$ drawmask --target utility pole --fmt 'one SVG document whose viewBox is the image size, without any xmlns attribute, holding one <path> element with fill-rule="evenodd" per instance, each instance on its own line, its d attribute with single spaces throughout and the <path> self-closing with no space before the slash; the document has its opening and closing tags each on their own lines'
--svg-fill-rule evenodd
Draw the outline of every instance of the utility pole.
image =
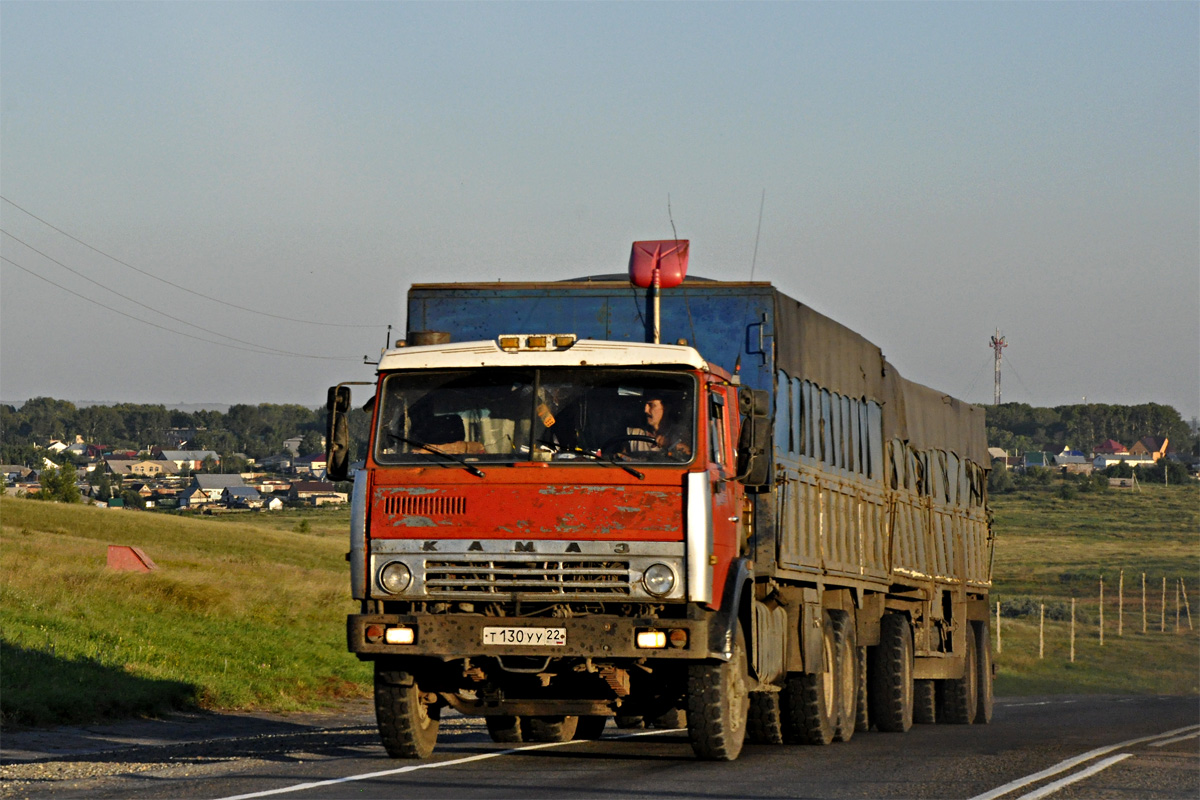
<svg viewBox="0 0 1200 800">
<path fill-rule="evenodd" d="M 998 406 L 1001 402 L 1001 371 L 1002 349 L 1007 347 L 1007 343 L 997 327 L 994 337 L 991 337 L 990 346 L 995 351 L 994 368 L 994 405 Z"/>
</svg>

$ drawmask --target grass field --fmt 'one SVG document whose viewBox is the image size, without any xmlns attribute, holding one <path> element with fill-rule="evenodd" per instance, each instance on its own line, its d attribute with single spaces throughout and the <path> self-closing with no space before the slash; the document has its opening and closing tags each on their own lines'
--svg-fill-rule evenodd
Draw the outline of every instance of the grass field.
<svg viewBox="0 0 1200 800">
<path fill-rule="evenodd" d="M 88 508 L 3 497 L 0 507 L 0 724 L 57 724 L 154 713 L 173 708 L 265 709 L 282 711 L 310 708 L 370 692 L 370 670 L 345 651 L 344 618 L 352 610 L 345 562 L 347 509 L 191 517 Z M 994 598 L 1023 617 L 1002 619 L 1003 651 L 996 656 L 999 694 L 1086 692 L 1198 694 L 1200 632 L 1174 634 L 1174 591 L 1169 592 L 1168 633 L 1141 633 L 1140 575 L 1145 570 L 1152 585 L 1152 621 L 1161 619 L 1161 579 L 1184 577 L 1200 628 L 1200 486 L 1147 486 L 1140 492 L 1091 493 L 1064 500 L 1050 487 L 994 498 L 997 539 Z M 107 544 L 140 546 L 161 568 L 150 574 L 117 573 L 105 569 Z M 1047 621 L 1045 659 L 1038 659 L 1037 603 L 1045 602 L 1059 617 L 1073 596 L 1077 601 L 1076 662 L 1068 661 L 1069 633 L 1066 621 Z M 1126 570 L 1125 636 L 1117 637 L 1117 574 Z M 1106 580 L 1105 645 L 1099 646 L 1097 596 L 1101 573 Z"/>
<path fill-rule="evenodd" d="M 1089 692 L 1200 694 L 1200 484 L 1182 486 L 1143 485 L 1141 489 L 1079 494 L 1067 500 L 1052 486 L 992 497 L 997 536 L 992 599 L 1001 601 L 1003 650 L 995 659 L 998 666 L 998 694 Z M 1175 634 L 1176 580 L 1183 578 L 1195 628 L 1189 632 L 1186 615 L 1181 614 L 1183 633 Z M 1076 661 L 1070 662 L 1069 611 L 1071 598 L 1076 600 Z M 1038 605 L 1046 604 L 1045 657 L 1038 659 Z M 1124 574 L 1124 636 L 1118 636 L 1118 593 L 1121 570 Z M 1105 645 L 1099 643 L 1099 593 L 1101 576 L 1104 580 Z M 1147 579 L 1147 634 L 1142 634 L 1142 573 Z M 1162 578 L 1167 578 L 1166 632 L 1162 633 Z"/>
<path fill-rule="evenodd" d="M 346 652 L 343 619 L 355 607 L 349 597 L 346 551 L 346 511 L 337 525 L 317 514 L 307 526 L 297 517 L 239 516 L 195 519 L 5 498 L 0 501 L 0 630 L 2 634 L 0 709 L 3 723 L 50 724 L 190 707 L 290 709 L 310 708 L 341 697 L 365 695 L 370 670 Z M 160 568 L 154 573 L 119 573 L 105 569 L 108 543 L 141 547 Z"/>
</svg>

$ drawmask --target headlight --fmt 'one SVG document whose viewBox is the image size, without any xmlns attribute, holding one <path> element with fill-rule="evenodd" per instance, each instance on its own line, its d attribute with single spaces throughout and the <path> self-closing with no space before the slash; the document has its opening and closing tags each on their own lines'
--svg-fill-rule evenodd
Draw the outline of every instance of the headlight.
<svg viewBox="0 0 1200 800">
<path fill-rule="evenodd" d="M 393 561 L 386 564 L 379 572 L 379 582 L 385 591 L 391 594 L 398 594 L 404 592 L 410 585 L 412 581 L 412 574 L 406 565 L 397 561 Z"/>
<path fill-rule="evenodd" d="M 675 576 L 673 570 L 665 564 L 658 563 L 650 566 L 643 572 L 643 584 L 649 593 L 656 596 L 666 596 L 675 588 Z"/>
</svg>

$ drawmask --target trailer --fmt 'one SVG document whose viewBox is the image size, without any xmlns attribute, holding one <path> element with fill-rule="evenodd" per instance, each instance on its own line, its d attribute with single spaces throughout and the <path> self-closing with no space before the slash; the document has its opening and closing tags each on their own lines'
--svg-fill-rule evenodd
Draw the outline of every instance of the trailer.
<svg viewBox="0 0 1200 800">
<path fill-rule="evenodd" d="M 329 392 L 329 471 L 334 479 L 354 478 L 349 559 L 353 594 L 362 606 L 346 623 L 349 651 L 374 664 L 377 719 L 383 743 L 392 757 L 423 758 L 432 753 L 443 708 L 484 717 L 493 740 L 509 742 L 598 738 L 611 717 L 618 726 L 685 727 L 698 758 L 735 760 L 746 741 L 825 745 L 870 729 L 901 733 L 915 723 L 987 723 L 992 714 L 992 673 L 988 627 L 993 541 L 986 489 L 988 465 L 983 410 L 901 377 L 874 343 L 762 282 L 728 282 L 686 277 L 687 242 L 635 242 L 628 273 L 550 283 L 416 284 L 409 289 L 407 337 L 381 356 L 371 398 L 372 435 L 362 468 L 350 474 L 346 416 L 351 406 L 349 384 Z"/>
</svg>

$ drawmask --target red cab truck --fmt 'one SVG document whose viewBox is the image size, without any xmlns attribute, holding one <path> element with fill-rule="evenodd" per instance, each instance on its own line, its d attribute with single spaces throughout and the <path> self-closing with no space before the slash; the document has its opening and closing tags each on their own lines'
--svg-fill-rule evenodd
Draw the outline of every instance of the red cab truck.
<svg viewBox="0 0 1200 800">
<path fill-rule="evenodd" d="M 866 730 L 905 731 L 915 722 L 985 723 L 993 708 L 988 605 L 992 550 L 983 410 L 902 378 L 874 344 L 765 283 L 657 279 L 662 247 L 648 281 L 645 243 L 631 256 L 631 276 L 609 275 L 552 283 L 421 284 L 409 291 L 407 339 L 382 355 L 370 400 L 371 438 L 360 469 L 350 470 L 346 416 L 352 404 L 348 384 L 329 389 L 330 477 L 354 481 L 349 559 L 353 595 L 362 605 L 347 624 L 349 650 L 374 664 L 377 727 L 391 757 L 424 758 L 433 751 L 443 710 L 484 717 L 493 740 L 511 742 L 598 738 L 610 717 L 620 726 L 685 726 L 698 758 L 734 760 L 746 742 L 827 744 Z"/>
</svg>

